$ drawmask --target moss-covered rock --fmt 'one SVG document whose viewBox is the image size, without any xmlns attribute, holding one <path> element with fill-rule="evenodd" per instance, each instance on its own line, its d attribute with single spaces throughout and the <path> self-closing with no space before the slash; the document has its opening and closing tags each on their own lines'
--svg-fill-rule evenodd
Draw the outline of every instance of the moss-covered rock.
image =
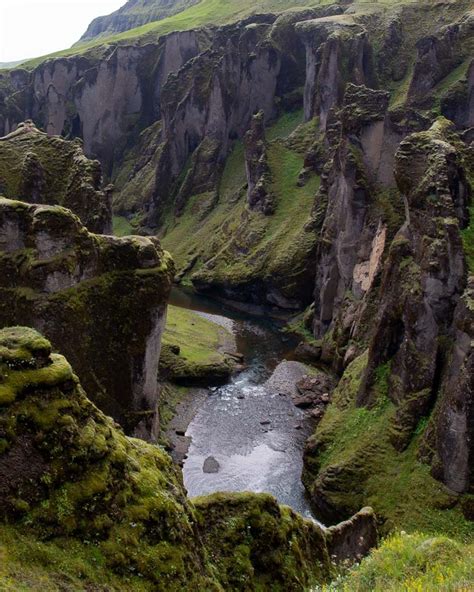
<svg viewBox="0 0 474 592">
<path fill-rule="evenodd" d="M 162 250 L 157 240 L 140 237 L 117 238 L 90 234 L 75 215 L 60 206 L 39 206 L 0 198 L 0 268 L 3 280 L 0 289 L 0 326 L 27 324 L 43 330 L 56 349 L 66 352 L 93 400 L 105 411 L 121 422 L 127 431 L 149 436 L 156 435 L 157 375 L 159 353 L 167 300 L 174 271 L 170 256 Z"/>
<path fill-rule="evenodd" d="M 109 190 L 101 190 L 102 172 L 100 162 L 86 158 L 82 149 L 82 142 L 78 139 L 69 142 L 59 137 L 51 137 L 37 129 L 30 120 L 19 125 L 16 131 L 0 139 L 0 195 L 10 198 L 18 199 L 30 203 L 60 205 L 72 210 L 91 232 L 104 233 L 110 232 L 112 227 L 111 212 L 111 196 Z"/>
<path fill-rule="evenodd" d="M 176 466 L 161 448 L 125 436 L 119 427 L 88 400 L 75 374 L 63 356 L 51 353 L 51 344 L 35 331 L 21 326 L 0 330 L 0 558 L 0 586 L 7 590 L 23 584 L 25 576 L 35 585 L 38 580 L 63 582 L 65 573 L 71 582 L 84 581 L 74 589 L 99 589 L 97 582 L 111 590 L 149 590 L 168 592 L 183 590 L 229 591 L 304 590 L 327 581 L 332 571 L 327 544 L 334 548 L 334 540 L 312 521 L 305 520 L 286 507 L 280 507 L 271 496 L 252 494 L 218 494 L 190 502 L 187 498 Z M 57 561 L 50 561 L 51 553 L 60 547 L 69 551 L 69 560 L 63 571 L 64 552 L 57 551 Z M 19 549 L 35 549 L 26 567 Z M 344 537 L 343 544 L 356 536 L 353 528 Z M 5 553 L 4 542 L 13 540 L 9 547 Z M 102 576 L 98 577 L 96 566 L 102 568 Z"/>
</svg>

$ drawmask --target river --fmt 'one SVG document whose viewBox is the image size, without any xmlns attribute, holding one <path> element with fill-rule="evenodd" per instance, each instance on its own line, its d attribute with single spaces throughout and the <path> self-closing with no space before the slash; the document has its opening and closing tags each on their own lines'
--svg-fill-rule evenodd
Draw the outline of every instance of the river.
<svg viewBox="0 0 474 592">
<path fill-rule="evenodd" d="M 238 351 L 245 356 L 246 369 L 234 376 L 229 384 L 209 390 L 209 394 L 202 399 L 185 433 L 192 440 L 183 467 L 184 483 L 191 497 L 222 491 L 247 491 L 272 493 L 280 503 L 290 506 L 309 519 L 312 515 L 301 480 L 303 450 L 305 441 L 311 433 L 315 423 L 305 413 L 294 406 L 289 396 L 282 395 L 276 389 L 264 387 L 266 382 L 280 361 L 290 358 L 296 342 L 280 332 L 281 323 L 265 315 L 252 315 L 234 310 L 227 305 L 181 290 L 174 290 L 170 301 L 173 305 L 224 317 L 236 338 Z"/>
</svg>

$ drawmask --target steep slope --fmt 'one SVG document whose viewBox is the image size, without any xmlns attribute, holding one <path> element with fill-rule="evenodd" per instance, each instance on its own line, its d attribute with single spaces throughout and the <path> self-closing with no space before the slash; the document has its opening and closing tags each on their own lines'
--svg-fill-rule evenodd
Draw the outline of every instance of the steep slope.
<svg viewBox="0 0 474 592">
<path fill-rule="evenodd" d="M 161 20 L 172 15 L 180 12 L 198 2 L 200 0 L 129 0 L 121 8 L 107 16 L 98 17 L 91 22 L 88 28 L 79 41 L 86 41 L 95 38 L 123 32 L 152 22 Z"/>
<path fill-rule="evenodd" d="M 364 553 L 375 541 L 376 533 L 373 513 L 366 509 L 351 521 L 327 533 L 310 521 L 305 521 L 287 508 L 279 507 L 271 496 L 252 494 L 225 494 L 201 499 L 195 506 L 188 499 L 172 461 L 160 448 L 127 437 L 89 401 L 66 359 L 60 355 L 51 353 L 51 344 L 32 329 L 15 327 L 0 330 L 0 530 L 2 541 L 21 529 L 5 556 L 1 545 L 0 587 L 6 590 L 18 590 L 20 586 L 43 587 L 46 579 L 52 591 L 68 583 L 57 562 L 48 563 L 48 556 L 56 548 L 66 546 L 71 552 L 65 573 L 78 584 L 77 590 L 104 589 L 120 590 L 133 589 L 171 592 L 175 590 L 263 590 L 271 583 L 271 590 L 303 590 L 326 581 L 331 572 L 329 553 L 347 555 L 348 543 L 353 554 Z M 41 551 L 26 564 L 17 554 L 18 548 L 33 543 Z M 101 577 L 97 578 L 95 563 L 101 566 Z"/>
</svg>

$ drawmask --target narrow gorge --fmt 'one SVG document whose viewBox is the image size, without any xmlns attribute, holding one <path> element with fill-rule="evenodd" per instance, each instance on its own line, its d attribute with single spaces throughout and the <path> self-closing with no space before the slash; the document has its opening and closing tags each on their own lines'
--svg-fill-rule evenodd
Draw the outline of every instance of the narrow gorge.
<svg viewBox="0 0 474 592">
<path fill-rule="evenodd" d="M 474 204 L 474 7 L 471 0 L 239 0 L 125 0 L 117 11 L 94 20 L 73 47 L 0 70 L 0 590 L 105 591 L 465 591 L 474 588 Z"/>
</svg>

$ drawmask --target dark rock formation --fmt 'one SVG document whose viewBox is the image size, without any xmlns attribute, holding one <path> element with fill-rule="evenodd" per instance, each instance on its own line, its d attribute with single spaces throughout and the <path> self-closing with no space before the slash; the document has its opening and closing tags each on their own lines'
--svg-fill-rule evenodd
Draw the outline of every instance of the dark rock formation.
<svg viewBox="0 0 474 592">
<path fill-rule="evenodd" d="M 324 372 L 320 372 L 314 375 L 309 375 L 305 376 L 296 383 L 297 394 L 292 395 L 293 404 L 298 407 L 305 409 L 312 409 L 312 415 L 317 418 L 321 417 L 330 401 L 332 391 L 334 390 L 335 382 L 333 378 Z"/>
<path fill-rule="evenodd" d="M 61 135 L 78 136 L 82 138 L 86 155 L 99 158 L 108 174 L 112 172 L 113 166 L 121 157 L 126 146 L 139 130 L 146 128 L 160 117 L 160 99 L 161 89 L 170 73 L 178 71 L 183 64 L 198 54 L 207 43 L 205 34 L 192 31 L 172 33 L 144 46 L 103 46 L 96 51 L 82 55 L 46 61 L 31 71 L 21 70 L 0 74 L 0 134 L 9 134 L 21 121 L 30 118 L 50 135 Z"/>
<path fill-rule="evenodd" d="M 347 292 L 352 292 L 354 298 L 359 298 L 369 290 L 379 269 L 387 235 L 387 227 L 381 216 L 377 218 L 374 193 L 370 181 L 370 176 L 376 179 L 384 136 L 386 114 L 388 105 L 388 94 L 383 91 L 376 91 L 363 87 L 348 85 L 341 116 L 342 122 L 331 159 L 326 166 L 316 204 L 323 213 L 314 212 L 323 219 L 316 261 L 316 277 L 314 323 L 314 335 L 321 338 L 328 330 L 342 307 L 353 307 L 353 302 L 347 301 Z M 350 322 L 346 313 L 346 323 Z"/>
<path fill-rule="evenodd" d="M 436 34 L 420 39 L 416 45 L 418 54 L 408 94 L 408 100 L 412 103 L 421 105 L 428 100 L 428 106 L 431 97 L 430 92 L 438 83 L 463 62 L 463 58 L 469 57 L 469 49 L 472 45 L 472 40 L 474 33 L 474 16 L 468 12 L 459 22 L 448 25 Z"/>
<path fill-rule="evenodd" d="M 70 211 L 58 206 L 29 205 L 23 202 L 0 199 L 0 326 L 26 324 L 39 329 L 52 341 L 54 347 L 66 352 L 94 401 L 106 412 L 121 422 L 127 431 L 151 438 L 156 437 L 157 379 L 158 361 L 167 300 L 174 271 L 169 255 L 162 250 L 157 239 L 134 237 L 123 239 L 90 234 Z"/>
<path fill-rule="evenodd" d="M 453 341 L 442 376 L 440 391 L 434 412 L 426 433 L 423 456 L 431 461 L 433 475 L 445 483 L 452 490 L 459 493 L 470 491 L 474 478 L 474 356 L 473 348 L 474 332 L 474 279 L 471 275 L 467 288 L 457 306 L 454 315 L 453 329 L 454 329 Z M 472 516 L 466 515 L 472 521 Z"/>
<path fill-rule="evenodd" d="M 469 162 L 465 147 L 450 122 L 440 117 L 428 131 L 412 134 L 402 142 L 396 156 L 395 177 L 405 201 L 405 221 L 381 253 L 379 282 L 372 283 L 356 315 L 349 306 L 341 312 L 332 334 L 336 346 L 345 322 L 352 329 L 343 339 L 347 367 L 334 394 L 329 409 L 307 446 L 304 479 L 318 512 L 330 522 L 352 514 L 352 503 L 362 504 L 368 490 L 377 512 L 377 503 L 384 507 L 384 491 L 378 481 L 392 462 L 413 473 L 420 472 L 418 485 L 406 482 L 397 502 L 397 512 L 403 513 L 402 507 L 415 502 L 409 494 L 422 486 L 427 497 L 419 502 L 433 513 L 444 507 L 465 506 L 458 494 L 471 492 L 472 483 L 472 397 L 472 279 L 466 291 L 467 270 L 460 231 L 468 225 L 471 190 L 467 179 Z M 343 454 L 334 451 L 346 428 L 357 417 L 365 417 L 370 428 L 365 438 L 361 432 L 357 443 L 347 443 Z M 447 489 L 429 477 L 426 463 L 431 464 L 431 474 L 444 483 Z M 392 509 L 385 507 L 386 517 L 397 522 Z M 423 474 L 417 459 L 425 463 Z"/>
<path fill-rule="evenodd" d="M 91 232 L 110 233 L 112 225 L 111 204 L 111 196 L 108 189 L 101 189 L 102 179 L 101 164 L 97 161 L 91 161 L 84 156 L 80 139 L 70 142 L 57 137 L 51 138 L 45 133 L 39 131 L 30 120 L 20 125 L 16 131 L 0 139 L 0 193 L 5 197 L 19 199 L 32 203 L 58 205 L 71 209 Z"/>
<path fill-rule="evenodd" d="M 265 140 L 264 121 L 264 113 L 261 111 L 253 116 L 250 129 L 246 134 L 244 139 L 245 147 L 245 156 L 247 180 L 248 185 L 247 194 L 247 199 L 250 209 L 257 210 L 267 215 L 271 214 L 274 210 L 273 197 L 270 190 L 271 179 L 271 175 L 268 163 Z"/>
<path fill-rule="evenodd" d="M 314 117 L 319 118 L 319 125 L 322 130 L 326 129 L 330 110 L 341 105 L 344 94 L 345 83 L 350 82 L 359 85 L 374 86 L 374 75 L 371 55 L 372 49 L 365 30 L 354 22 L 341 19 L 328 19 L 312 20 L 297 24 L 296 30 L 306 45 L 306 81 L 304 95 L 305 118 L 308 120 Z"/>
<path fill-rule="evenodd" d="M 373 509 L 368 507 L 362 509 L 349 520 L 331 527 L 327 530 L 328 542 L 328 548 L 331 558 L 337 562 L 349 562 L 362 559 L 371 549 L 378 545 L 378 537 L 376 519 Z"/>
<path fill-rule="evenodd" d="M 450 137 L 450 124 L 441 118 L 429 131 L 409 136 L 401 145 L 397 155 L 396 177 L 400 190 L 406 198 L 407 210 L 405 223 L 396 236 L 391 246 L 382 281 L 381 292 L 382 296 L 369 350 L 369 360 L 365 380 L 358 399 L 365 404 L 371 401 L 370 390 L 376 368 L 390 362 L 389 394 L 398 407 L 392 431 L 392 444 L 401 449 L 407 446 L 420 417 L 426 415 L 436 394 L 443 352 L 441 338 L 449 333 L 457 300 L 465 287 L 466 270 L 459 229 L 467 225 L 470 190 L 462 164 L 461 155 L 450 141 L 456 141 L 455 136 Z"/>
</svg>

